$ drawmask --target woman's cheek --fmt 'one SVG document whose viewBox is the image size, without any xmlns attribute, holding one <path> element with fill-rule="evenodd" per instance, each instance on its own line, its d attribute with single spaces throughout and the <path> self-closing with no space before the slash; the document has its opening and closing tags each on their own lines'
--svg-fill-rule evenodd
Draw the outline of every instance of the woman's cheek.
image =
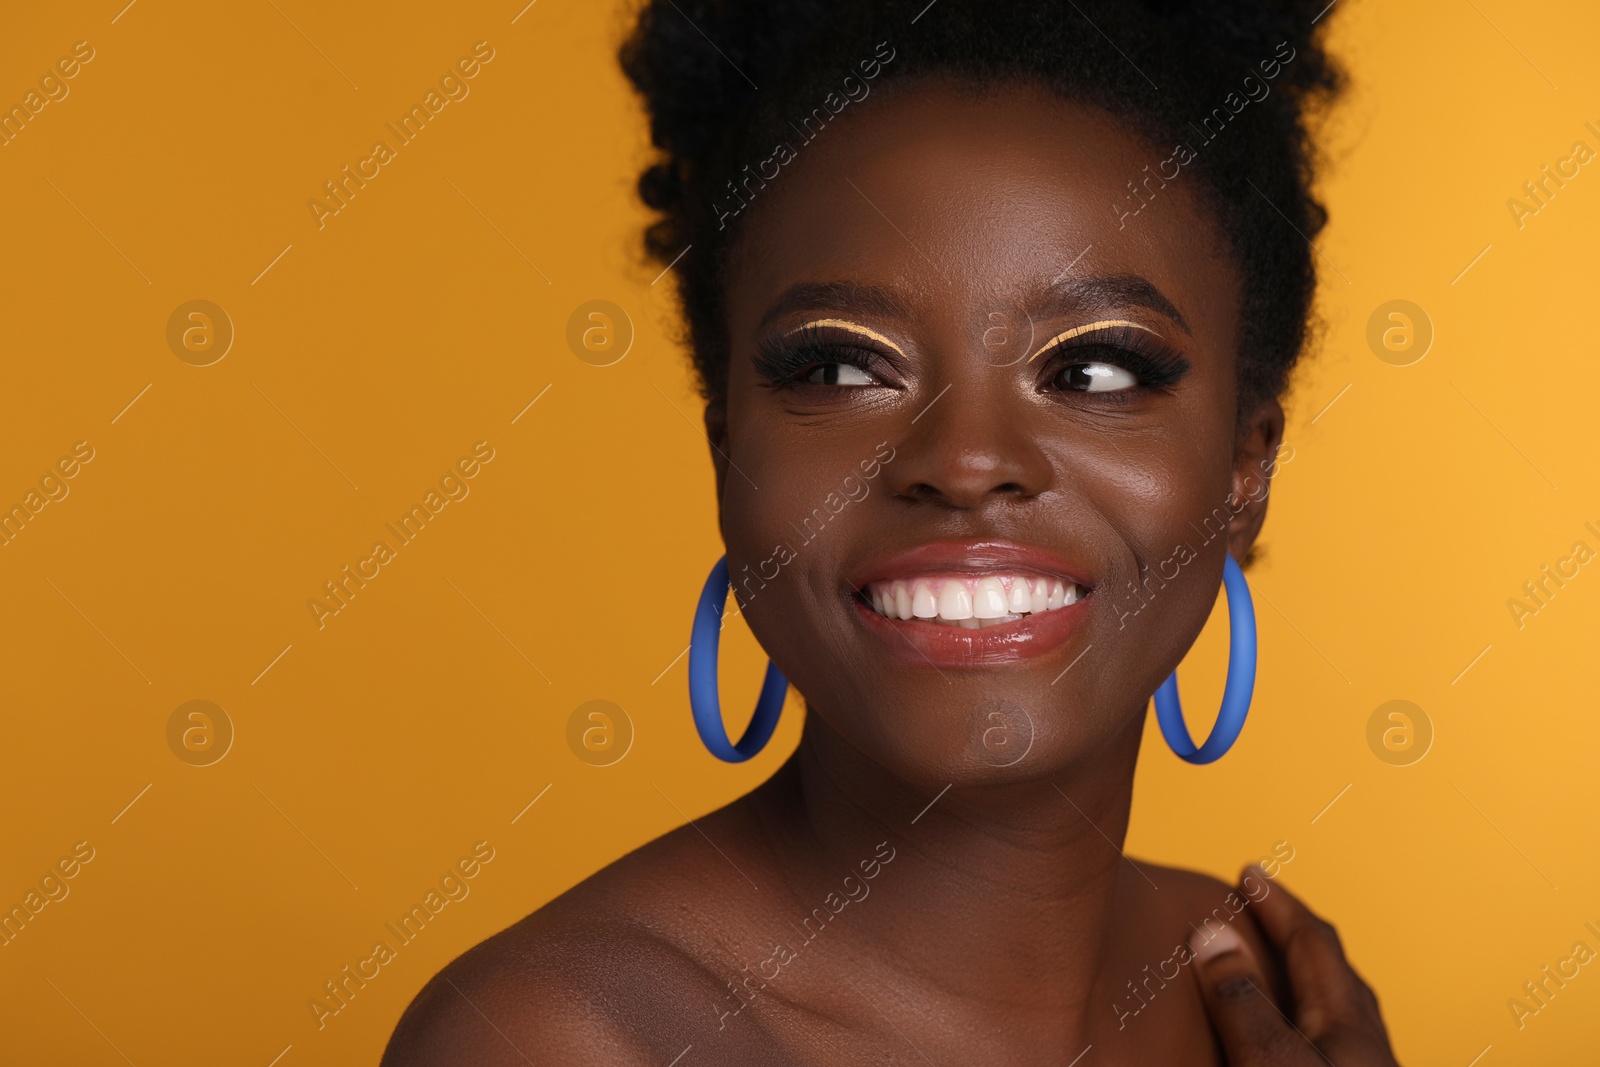
<svg viewBox="0 0 1600 1067">
<path fill-rule="evenodd" d="M 1142 676 L 1137 683 L 1152 692 L 1169 671 L 1161 665 L 1170 660 L 1175 665 L 1203 627 L 1217 596 L 1227 538 L 1225 526 L 1213 520 L 1207 527 L 1208 501 L 1224 503 L 1231 483 L 1228 470 L 1207 458 L 1211 450 L 1191 441 L 1164 437 L 1124 443 L 1117 449 L 1084 449 L 1096 462 L 1079 461 L 1094 475 L 1078 479 L 1089 507 L 1108 530 L 1107 548 L 1112 540 L 1120 543 L 1098 559 L 1096 626 L 1114 656 L 1119 648 L 1130 672 Z"/>
</svg>

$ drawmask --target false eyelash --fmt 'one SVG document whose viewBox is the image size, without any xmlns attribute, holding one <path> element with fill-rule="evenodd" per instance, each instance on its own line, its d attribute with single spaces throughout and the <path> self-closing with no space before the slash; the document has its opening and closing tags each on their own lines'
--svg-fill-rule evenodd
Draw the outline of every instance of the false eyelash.
<svg viewBox="0 0 1600 1067">
<path fill-rule="evenodd" d="M 774 386 L 799 384 L 805 372 L 819 364 L 836 363 L 850 365 L 881 378 L 880 369 L 892 362 L 883 354 L 854 340 L 846 343 L 822 327 L 807 326 L 786 335 L 761 339 L 753 360 L 754 369 Z"/>
<path fill-rule="evenodd" d="M 1128 327 L 1111 327 L 1064 342 L 1042 355 L 1048 370 L 1043 380 L 1050 383 L 1065 368 L 1077 363 L 1104 362 L 1123 368 L 1140 379 L 1140 389 L 1166 390 L 1190 373 L 1191 365 L 1189 360 L 1169 347 L 1157 336 L 1145 330 Z"/>
</svg>

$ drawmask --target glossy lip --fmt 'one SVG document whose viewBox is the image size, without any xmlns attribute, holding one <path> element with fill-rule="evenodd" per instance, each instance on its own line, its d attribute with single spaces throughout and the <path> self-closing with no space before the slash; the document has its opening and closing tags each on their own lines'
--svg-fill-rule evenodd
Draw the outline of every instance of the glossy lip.
<svg viewBox="0 0 1600 1067">
<path fill-rule="evenodd" d="M 851 596 L 858 620 L 895 657 L 914 665 L 958 668 L 1002 665 L 1042 656 L 1065 644 L 1085 618 L 1094 587 L 1063 559 L 1039 549 L 1006 541 L 934 542 L 884 557 L 866 566 L 851 584 L 858 591 L 871 582 L 956 573 L 1029 573 L 1072 581 L 1084 594 L 1073 605 L 1026 616 L 1013 622 L 976 629 L 949 626 L 916 619 L 908 620 L 890 619 L 875 612 L 858 593 Z"/>
</svg>

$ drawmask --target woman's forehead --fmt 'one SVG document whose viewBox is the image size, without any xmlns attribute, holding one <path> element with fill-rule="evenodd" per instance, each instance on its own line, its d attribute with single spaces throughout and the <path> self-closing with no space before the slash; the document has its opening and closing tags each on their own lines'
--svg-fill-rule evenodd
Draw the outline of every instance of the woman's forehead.
<svg viewBox="0 0 1600 1067">
<path fill-rule="evenodd" d="M 747 208 L 729 272 L 730 329 L 748 331 L 797 285 L 839 282 L 893 294 L 919 315 L 934 309 L 991 307 L 1021 314 L 1066 282 L 1120 278 L 1126 287 L 1150 290 L 1198 331 L 1232 330 L 1237 307 L 1237 270 L 1193 175 L 1164 180 L 1151 169 L 1163 160 L 1160 151 L 1104 111 L 1064 100 L 1032 85 L 1006 85 L 979 93 L 935 82 L 875 98 L 810 142 L 802 142 L 788 163 L 747 172 L 741 191 Z"/>
</svg>

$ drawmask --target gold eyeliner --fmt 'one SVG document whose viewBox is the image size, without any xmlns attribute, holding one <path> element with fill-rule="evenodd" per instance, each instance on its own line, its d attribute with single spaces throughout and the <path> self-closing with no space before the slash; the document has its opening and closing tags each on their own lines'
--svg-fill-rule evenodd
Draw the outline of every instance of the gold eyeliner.
<svg viewBox="0 0 1600 1067">
<path fill-rule="evenodd" d="M 901 347 L 881 333 L 864 326 L 840 319 L 827 318 L 805 323 L 786 333 L 785 337 L 812 327 L 830 327 L 856 333 L 871 339 L 893 350 L 903 358 L 909 358 Z"/>
<path fill-rule="evenodd" d="M 1148 332 L 1158 337 L 1162 336 L 1151 328 L 1126 320 L 1101 320 L 1092 323 L 1072 328 L 1057 335 L 1046 342 L 1028 359 L 1029 363 L 1057 344 L 1083 334 L 1111 327 L 1129 327 Z"/>
</svg>

